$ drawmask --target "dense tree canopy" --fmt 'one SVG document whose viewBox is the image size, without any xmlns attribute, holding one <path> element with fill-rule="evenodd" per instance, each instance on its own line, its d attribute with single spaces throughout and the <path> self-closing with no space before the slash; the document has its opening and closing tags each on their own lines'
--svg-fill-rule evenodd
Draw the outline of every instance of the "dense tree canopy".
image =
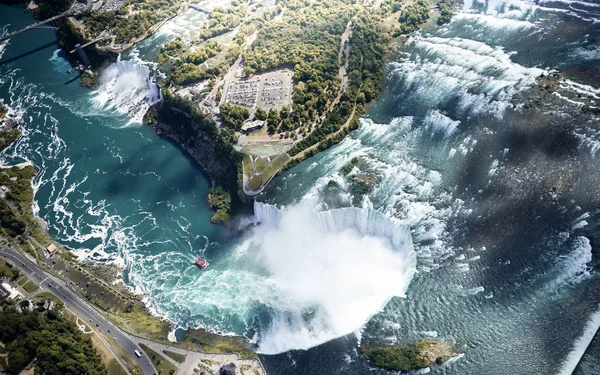
<svg viewBox="0 0 600 375">
<path fill-rule="evenodd" d="M 6 371 L 8 375 L 17 375 L 35 359 L 34 365 L 36 369 L 36 373 L 48 375 L 105 375 L 107 372 L 89 338 L 84 336 L 75 325 L 59 317 L 56 313 L 42 314 L 36 312 L 29 314 L 20 314 L 10 308 L 0 313 L 0 339 L 6 346 L 8 353 L 8 367 Z"/>
</svg>

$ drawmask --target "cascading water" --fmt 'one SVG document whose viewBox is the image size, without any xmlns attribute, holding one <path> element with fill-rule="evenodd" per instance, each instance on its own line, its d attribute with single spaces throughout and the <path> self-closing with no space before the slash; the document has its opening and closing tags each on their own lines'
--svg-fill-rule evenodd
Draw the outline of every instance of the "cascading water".
<svg viewBox="0 0 600 375">
<path fill-rule="evenodd" d="M 249 248 L 254 249 L 261 265 L 265 270 L 276 292 L 266 304 L 272 311 L 271 317 L 259 334 L 259 352 L 273 354 L 295 349 L 307 349 L 358 330 L 394 296 L 403 296 L 416 270 L 416 256 L 413 250 L 410 233 L 406 227 L 376 211 L 356 208 L 346 208 L 315 212 L 307 202 L 282 211 L 273 206 L 257 202 L 255 206 L 256 220 L 262 224 L 254 230 Z"/>
<path fill-rule="evenodd" d="M 366 364 L 351 333 L 360 327 L 360 342 L 375 345 L 409 344 L 426 337 L 459 342 L 466 354 L 453 362 L 431 368 L 430 374 L 495 374 L 571 373 L 599 324 L 598 232 L 600 199 L 597 160 L 600 150 L 599 122 L 583 110 L 597 108 L 600 58 L 597 0 L 464 1 L 449 24 L 427 26 L 390 56 L 385 90 L 351 137 L 274 179 L 259 200 L 288 207 L 285 211 L 262 203 L 254 207 L 259 225 L 232 239 L 211 223 L 205 200 L 209 187 L 188 159 L 145 127 L 127 128 L 124 123 L 138 120 L 158 92 L 152 90 L 146 69 L 125 61 L 108 68 L 94 97 L 98 108 L 89 108 L 89 92 L 66 80 L 63 57 L 51 52 L 57 47 L 30 52 L 41 45 L 43 31 L 30 31 L 4 46 L 0 74 L 1 99 L 26 120 L 25 135 L 1 156 L 10 163 L 32 160 L 40 170 L 35 182 L 40 213 L 54 238 L 89 259 L 123 264 L 125 283 L 145 295 L 152 311 L 183 327 L 204 327 L 215 332 L 245 334 L 265 353 L 311 348 L 261 358 L 269 374 L 311 375 L 341 373 L 347 375 L 384 374 Z M 317 199 L 321 210 L 352 205 L 352 180 L 359 171 L 343 177 L 337 172 L 355 156 L 360 156 L 360 172 L 372 175 L 376 183 L 360 204 L 385 214 L 355 208 L 316 212 L 296 203 L 309 197 Z M 33 21 L 22 10 L 1 5 L 0 19 L 16 29 Z M 159 32 L 136 46 L 142 59 L 150 60 L 168 36 Z M 553 70 L 565 75 L 556 88 L 536 86 L 538 76 Z M 184 20 L 199 12 L 191 11 L 175 20 L 192 33 L 200 24 Z M 211 266 L 201 272 L 192 263 L 198 255 L 210 260 Z M 368 227 L 374 223 L 385 230 L 375 233 Z M 598 354 L 587 363 L 598 364 Z M 338 186 L 324 192 L 330 182 Z"/>
<path fill-rule="evenodd" d="M 121 60 L 120 55 L 115 64 L 111 65 L 102 72 L 99 79 L 100 84 L 98 89 L 94 93 L 93 99 L 102 110 L 111 110 L 131 118 L 130 122 L 141 123 L 144 114 L 149 106 L 157 103 L 162 100 L 162 95 L 157 84 L 152 81 L 150 74 L 150 70 L 147 65 L 131 61 Z"/>
</svg>

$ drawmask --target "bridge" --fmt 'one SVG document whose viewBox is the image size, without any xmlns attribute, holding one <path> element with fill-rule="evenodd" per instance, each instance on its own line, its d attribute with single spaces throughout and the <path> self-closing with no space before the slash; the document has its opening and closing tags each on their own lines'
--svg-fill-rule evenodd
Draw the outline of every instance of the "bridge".
<svg viewBox="0 0 600 375">
<path fill-rule="evenodd" d="M 90 10 L 93 4 L 93 0 L 87 0 L 87 4 L 82 8 L 83 4 L 77 3 L 77 2 L 68 10 L 55 16 L 51 17 L 47 19 L 27 26 L 21 29 L 5 35 L 0 37 L 0 43 L 13 37 L 17 35 L 30 30 L 43 28 L 46 29 L 58 29 L 54 26 L 46 26 L 47 24 L 51 24 L 55 21 L 65 17 L 73 16 L 84 12 Z"/>
<path fill-rule="evenodd" d="M 190 4 L 189 7 L 196 10 L 204 13 L 209 14 L 214 11 L 213 10 L 213 9 L 207 6 L 203 6 L 196 4 Z"/>
<path fill-rule="evenodd" d="M 80 48 L 84 48 L 96 43 L 102 40 L 110 38 L 106 36 L 99 36 L 93 40 L 86 43 L 85 44 L 76 46 L 76 47 Z M 70 51 L 71 54 L 76 52 L 77 50 L 77 48 Z"/>
</svg>

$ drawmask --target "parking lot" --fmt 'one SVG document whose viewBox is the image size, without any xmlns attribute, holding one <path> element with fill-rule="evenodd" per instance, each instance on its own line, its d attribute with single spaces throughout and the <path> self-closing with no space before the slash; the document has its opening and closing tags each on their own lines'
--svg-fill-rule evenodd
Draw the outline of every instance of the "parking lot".
<svg viewBox="0 0 600 375">
<path fill-rule="evenodd" d="M 247 107 L 251 109 L 262 108 L 267 111 L 273 108 L 280 110 L 282 106 L 291 106 L 292 72 L 288 70 L 267 73 L 255 76 L 249 79 L 234 81 L 229 84 L 225 91 L 226 95 L 225 102 L 228 103 Z"/>
</svg>

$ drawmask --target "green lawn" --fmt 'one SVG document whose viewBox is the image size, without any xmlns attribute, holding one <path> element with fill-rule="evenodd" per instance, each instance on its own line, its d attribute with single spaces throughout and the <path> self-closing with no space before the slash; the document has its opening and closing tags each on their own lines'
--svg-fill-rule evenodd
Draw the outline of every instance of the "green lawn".
<svg viewBox="0 0 600 375">
<path fill-rule="evenodd" d="M 20 275 L 15 281 L 19 286 L 24 286 L 22 285 L 28 281 L 28 278 L 24 275 Z"/>
<path fill-rule="evenodd" d="M 108 365 L 107 366 L 108 374 L 111 375 L 128 375 L 127 373 L 115 359 L 112 359 Z"/>
<path fill-rule="evenodd" d="M 290 156 L 286 153 L 280 155 L 270 163 L 263 173 L 262 178 L 263 184 L 267 183 L 271 177 L 277 173 L 290 159 Z"/>
<path fill-rule="evenodd" d="M 29 281 L 23 285 L 23 289 L 29 293 L 31 293 L 38 289 L 38 286 L 34 283 L 31 281 Z"/>
<path fill-rule="evenodd" d="M 260 173 L 264 171 L 264 170 L 267 166 L 269 162 L 269 159 L 266 157 L 256 157 L 255 162 L 255 169 L 256 173 Z"/>
<path fill-rule="evenodd" d="M 185 355 L 177 353 L 171 351 L 163 350 L 163 353 L 179 363 L 184 363 L 186 358 Z"/>
<path fill-rule="evenodd" d="M 150 358 L 152 362 L 159 374 L 164 375 L 171 374 L 176 374 L 176 367 L 170 362 L 160 354 L 154 351 L 145 345 L 140 343 L 139 345 L 147 354 Z"/>
<path fill-rule="evenodd" d="M 57 303 L 62 302 L 60 299 L 50 292 L 41 292 L 37 294 L 36 294 L 34 298 L 36 300 L 49 300 L 53 301 Z"/>
<path fill-rule="evenodd" d="M 249 180 L 247 184 L 247 188 L 251 190 L 255 190 L 258 189 L 261 185 L 261 176 L 259 175 L 255 175 Z"/>
<path fill-rule="evenodd" d="M 13 278 L 14 277 L 14 273 L 12 268 L 7 266 L 6 263 L 3 261 L 1 261 L 0 264 L 0 276 L 4 276 L 9 278 Z"/>
<path fill-rule="evenodd" d="M 243 159 L 243 172 L 245 176 L 249 179 L 251 178 L 254 172 L 254 166 L 252 160 L 250 156 L 246 154 L 244 154 Z"/>
</svg>

